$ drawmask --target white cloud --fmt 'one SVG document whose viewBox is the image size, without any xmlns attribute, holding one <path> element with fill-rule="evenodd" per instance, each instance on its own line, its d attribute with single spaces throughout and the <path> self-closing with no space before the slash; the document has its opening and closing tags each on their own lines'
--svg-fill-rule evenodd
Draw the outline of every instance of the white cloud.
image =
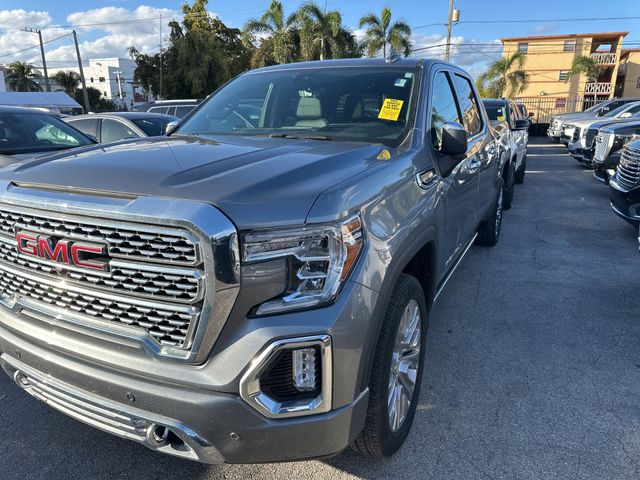
<svg viewBox="0 0 640 480">
<path fill-rule="evenodd" d="M 43 38 L 45 42 L 70 33 L 74 27 L 78 33 L 79 45 L 83 60 L 99 57 L 126 57 L 128 48 L 132 46 L 143 52 L 157 51 L 159 47 L 161 27 L 160 20 L 162 16 L 162 34 L 166 43 L 169 32 L 168 22 L 179 17 L 178 11 L 142 5 L 134 9 L 128 9 L 121 7 L 106 7 L 71 13 L 66 19 L 71 28 L 52 26 L 52 19 L 48 12 L 28 12 L 24 10 L 0 10 L 0 29 L 5 27 L 5 31 L 0 30 L 0 63 L 10 62 L 20 60 L 41 65 L 40 50 L 36 48 L 20 51 L 38 44 L 38 38 L 33 34 L 17 30 L 23 25 L 42 28 Z M 64 67 L 74 65 L 76 60 L 75 51 L 71 37 L 68 36 L 45 45 L 46 57 L 50 67 Z"/>
<path fill-rule="evenodd" d="M 533 29 L 533 33 L 540 35 L 552 32 L 557 31 L 560 27 L 558 23 L 543 23 L 545 24 L 540 24 L 535 26 Z"/>
<path fill-rule="evenodd" d="M 40 11 L 27 11 L 23 9 L 15 9 L 13 10 L 0 10 L 0 28 L 14 28 L 27 26 L 30 27 L 43 27 L 49 25 L 52 20 L 48 12 Z"/>
</svg>

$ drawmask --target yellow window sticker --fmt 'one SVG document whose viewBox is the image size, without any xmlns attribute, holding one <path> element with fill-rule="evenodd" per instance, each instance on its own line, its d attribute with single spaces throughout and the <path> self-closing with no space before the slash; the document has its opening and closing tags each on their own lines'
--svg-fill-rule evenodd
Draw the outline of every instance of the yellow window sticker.
<svg viewBox="0 0 640 480">
<path fill-rule="evenodd" d="M 506 118 L 502 115 L 501 115 L 497 117 L 497 120 L 500 121 L 504 121 L 505 119 Z"/>
<path fill-rule="evenodd" d="M 401 111 L 404 101 L 396 99 L 386 98 L 380 110 L 378 115 L 378 119 L 397 121 Z"/>
</svg>

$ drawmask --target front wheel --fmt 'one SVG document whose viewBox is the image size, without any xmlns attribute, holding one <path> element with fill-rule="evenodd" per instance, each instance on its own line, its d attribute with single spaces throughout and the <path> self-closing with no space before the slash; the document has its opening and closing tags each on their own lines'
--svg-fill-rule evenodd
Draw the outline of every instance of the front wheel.
<svg viewBox="0 0 640 480">
<path fill-rule="evenodd" d="M 355 451 L 375 457 L 387 457 L 395 453 L 403 444 L 411 428 L 419 396 L 424 359 L 426 334 L 428 326 L 427 311 L 423 290 L 417 279 L 410 275 L 402 274 L 397 281 L 388 304 L 375 355 L 369 386 L 370 394 L 365 427 L 352 446 Z"/>
<path fill-rule="evenodd" d="M 493 246 L 497 244 L 500 234 L 503 214 L 503 210 L 505 191 L 504 181 L 501 177 L 499 180 L 498 192 L 491 215 L 486 221 L 482 223 L 478 231 L 477 242 L 479 245 L 486 246 Z"/>
</svg>

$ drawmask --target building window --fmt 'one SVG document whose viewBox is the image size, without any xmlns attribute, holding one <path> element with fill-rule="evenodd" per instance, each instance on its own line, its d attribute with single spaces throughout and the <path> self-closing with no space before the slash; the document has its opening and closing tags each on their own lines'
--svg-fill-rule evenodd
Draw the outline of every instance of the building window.
<svg viewBox="0 0 640 480">
<path fill-rule="evenodd" d="M 638 77 L 637 81 L 636 88 L 640 89 L 640 77 Z"/>
<path fill-rule="evenodd" d="M 92 77 L 90 77 L 90 83 L 94 83 L 94 78 Z"/>
<path fill-rule="evenodd" d="M 105 82 L 105 77 L 99 77 L 98 80 L 100 82 Z"/>
<path fill-rule="evenodd" d="M 107 92 L 105 91 L 104 90 L 103 95 L 106 99 L 107 97 Z"/>
<path fill-rule="evenodd" d="M 569 73 L 571 72 L 562 70 L 559 73 L 559 80 L 562 81 L 567 81 L 569 78 Z"/>
<path fill-rule="evenodd" d="M 564 41 L 564 46 L 563 51 L 566 52 L 574 52 L 576 49 L 576 41 L 574 40 L 566 40 L 568 41 Z"/>
<path fill-rule="evenodd" d="M 518 43 L 518 51 L 520 52 L 527 53 L 528 51 L 528 43 Z"/>
</svg>

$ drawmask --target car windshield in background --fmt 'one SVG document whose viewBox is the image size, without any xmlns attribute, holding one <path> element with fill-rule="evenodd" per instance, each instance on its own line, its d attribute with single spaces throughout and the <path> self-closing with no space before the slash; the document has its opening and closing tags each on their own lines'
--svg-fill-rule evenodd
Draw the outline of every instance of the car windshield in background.
<svg viewBox="0 0 640 480">
<path fill-rule="evenodd" d="M 0 154 L 6 155 L 43 152 L 61 150 L 92 144 L 91 140 L 59 119 L 50 115 L 25 112 L 27 113 L 0 113 Z"/>
<path fill-rule="evenodd" d="M 624 104 L 615 109 L 610 111 L 603 115 L 605 117 L 614 117 L 627 109 L 629 106 L 628 104 Z"/>
<path fill-rule="evenodd" d="M 489 105 L 485 104 L 485 108 L 487 112 L 489 119 L 493 121 L 507 121 L 506 113 L 506 109 L 502 106 L 493 105 Z"/>
<path fill-rule="evenodd" d="M 148 136 L 160 136 L 165 134 L 167 124 L 172 121 L 176 121 L 179 119 L 171 117 L 165 118 L 139 118 L 131 119 L 132 122 L 138 127 Z"/>
<path fill-rule="evenodd" d="M 413 124 L 417 69 L 382 67 L 343 68 L 322 68 L 296 69 L 250 73 L 237 78 L 213 96 L 178 129 L 177 134 L 204 135 L 227 134 L 249 136 L 274 136 L 286 138 L 310 138 L 378 143 L 394 147 L 400 144 Z"/>
</svg>

